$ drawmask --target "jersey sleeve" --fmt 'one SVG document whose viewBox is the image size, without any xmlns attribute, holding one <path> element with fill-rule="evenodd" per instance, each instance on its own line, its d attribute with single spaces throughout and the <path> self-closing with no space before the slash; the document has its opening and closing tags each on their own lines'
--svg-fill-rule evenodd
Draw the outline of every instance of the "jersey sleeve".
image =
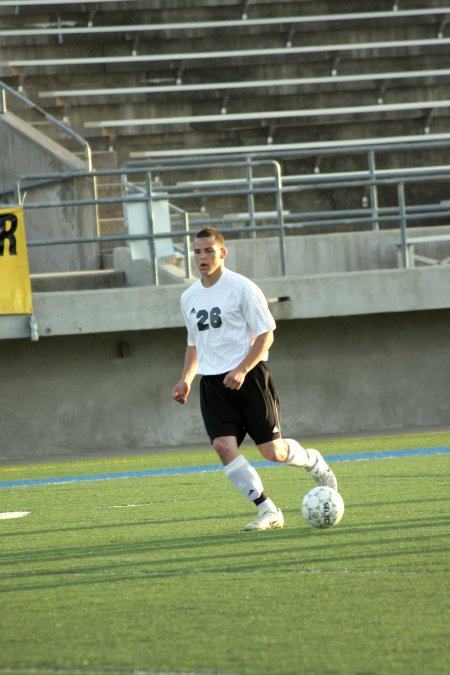
<svg viewBox="0 0 450 675">
<path fill-rule="evenodd" d="M 188 319 L 188 315 L 187 314 L 184 300 L 182 295 L 180 302 L 180 306 L 182 315 L 186 326 L 187 332 L 187 346 L 194 346 L 196 345 L 192 331 L 191 324 Z"/>
<path fill-rule="evenodd" d="M 255 335 L 256 336 L 266 332 L 276 330 L 276 323 L 270 311 L 266 297 L 260 288 L 252 282 L 245 286 L 242 303 L 243 303 L 243 311 L 248 324 Z"/>
</svg>

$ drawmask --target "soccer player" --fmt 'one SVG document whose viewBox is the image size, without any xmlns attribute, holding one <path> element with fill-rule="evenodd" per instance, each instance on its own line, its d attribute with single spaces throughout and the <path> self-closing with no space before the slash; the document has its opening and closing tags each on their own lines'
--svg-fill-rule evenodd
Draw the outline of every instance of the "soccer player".
<svg viewBox="0 0 450 675">
<path fill-rule="evenodd" d="M 224 264 L 227 252 L 223 235 L 216 228 L 208 227 L 198 232 L 193 243 L 194 256 L 201 277 L 182 293 L 180 304 L 187 328 L 187 344 L 183 368 L 179 382 L 172 390 L 172 397 L 182 405 L 187 402 L 193 380 L 197 373 L 202 375 L 200 386 L 200 403 L 202 416 L 208 436 L 224 467 L 225 474 L 245 499 L 254 502 L 258 510 L 254 520 L 245 525 L 244 530 L 263 530 L 283 527 L 284 519 L 281 511 L 266 494 L 260 476 L 239 450 L 246 434 L 250 436 L 264 458 L 290 466 L 303 467 L 309 472 L 317 484 L 337 488 L 337 480 L 318 450 L 303 448 L 296 440 L 282 437 L 280 427 L 280 407 L 271 374 L 266 364 L 276 325 L 263 292 L 256 284 L 244 276 L 227 269 Z"/>
</svg>

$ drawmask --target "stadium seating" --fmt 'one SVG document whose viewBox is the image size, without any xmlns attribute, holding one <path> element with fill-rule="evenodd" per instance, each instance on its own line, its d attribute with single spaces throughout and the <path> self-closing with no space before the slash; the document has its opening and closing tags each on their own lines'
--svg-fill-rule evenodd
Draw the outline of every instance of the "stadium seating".
<svg viewBox="0 0 450 675">
<path fill-rule="evenodd" d="M 169 150 L 256 146 L 273 142 L 281 144 L 423 133 L 428 131 L 443 132 L 448 121 L 446 60 L 450 41 L 444 34 L 448 8 L 419 6 L 404 10 L 386 3 L 375 11 L 369 2 L 358 3 L 357 11 L 337 12 L 332 2 L 322 3 L 323 13 L 318 13 L 314 2 L 230 2 L 219 9 L 204 2 L 188 9 L 184 3 L 173 3 L 170 10 L 149 9 L 147 2 L 107 2 L 75 3 L 3 3 L 0 16 L 9 13 L 7 26 L 2 26 L 1 78 L 23 90 L 30 98 L 44 102 L 46 109 L 89 138 L 94 150 L 116 149 L 119 162 L 127 159 L 131 152 L 162 149 Z M 136 124 L 136 120 L 165 120 L 163 129 L 152 124 Z M 340 111 L 325 114 L 328 107 Z"/>
</svg>

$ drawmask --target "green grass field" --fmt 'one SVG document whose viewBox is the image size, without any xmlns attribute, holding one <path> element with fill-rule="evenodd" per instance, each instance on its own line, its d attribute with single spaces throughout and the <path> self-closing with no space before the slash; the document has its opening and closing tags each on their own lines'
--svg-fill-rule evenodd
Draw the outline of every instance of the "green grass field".
<svg viewBox="0 0 450 675">
<path fill-rule="evenodd" d="M 0 512 L 32 511 L 28 517 L 0 521 L 0 673 L 195 673 L 281 675 L 443 675 L 450 672 L 448 644 L 449 630 L 450 454 L 339 462 L 333 464 L 347 508 L 339 526 L 321 532 L 310 527 L 300 517 L 300 501 L 313 482 L 301 469 L 277 467 L 260 469 L 267 493 L 282 507 L 286 522 L 284 530 L 245 533 L 241 528 L 254 514 L 254 507 L 242 499 L 220 471 L 0 489 Z M 213 452 L 201 451 L 2 468 L 1 482 L 43 477 L 135 471 L 171 467 L 218 464 Z M 448 433 L 363 439 L 316 444 L 325 455 L 450 446 Z M 244 452 L 251 461 L 261 459 L 254 450 Z"/>
</svg>

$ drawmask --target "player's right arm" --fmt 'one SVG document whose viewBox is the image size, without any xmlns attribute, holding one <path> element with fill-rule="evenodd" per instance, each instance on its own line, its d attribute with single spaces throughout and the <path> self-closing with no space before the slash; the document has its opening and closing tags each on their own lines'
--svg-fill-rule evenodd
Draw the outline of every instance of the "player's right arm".
<svg viewBox="0 0 450 675">
<path fill-rule="evenodd" d="M 172 397 L 181 404 L 186 404 L 191 387 L 192 382 L 197 372 L 198 365 L 197 350 L 195 346 L 188 346 L 186 348 L 184 364 L 183 370 L 179 381 L 176 386 L 172 390 Z"/>
</svg>

